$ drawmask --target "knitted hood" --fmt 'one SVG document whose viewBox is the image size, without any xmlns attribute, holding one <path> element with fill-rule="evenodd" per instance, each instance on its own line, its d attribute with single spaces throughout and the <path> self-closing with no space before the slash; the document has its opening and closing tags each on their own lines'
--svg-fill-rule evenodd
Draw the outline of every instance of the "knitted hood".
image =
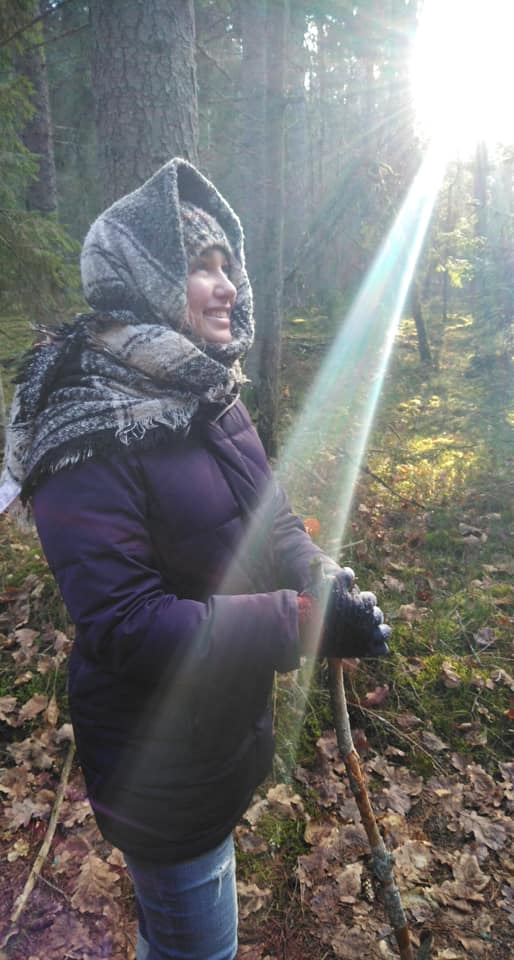
<svg viewBox="0 0 514 960">
<path fill-rule="evenodd" d="M 232 248 L 233 264 L 231 279 L 237 290 L 237 299 L 231 318 L 233 338 L 231 344 L 210 346 L 208 354 L 231 361 L 246 354 L 253 340 L 253 319 L 251 290 L 244 263 L 243 234 L 240 221 L 227 202 L 210 182 L 191 164 L 180 158 L 173 158 L 139 188 L 117 201 L 96 219 L 85 238 L 81 259 L 81 270 L 85 297 L 95 311 L 128 310 L 141 317 L 182 331 L 187 317 L 187 286 L 188 266 L 180 207 L 180 202 L 189 202 L 206 211 L 219 223 Z"/>
</svg>

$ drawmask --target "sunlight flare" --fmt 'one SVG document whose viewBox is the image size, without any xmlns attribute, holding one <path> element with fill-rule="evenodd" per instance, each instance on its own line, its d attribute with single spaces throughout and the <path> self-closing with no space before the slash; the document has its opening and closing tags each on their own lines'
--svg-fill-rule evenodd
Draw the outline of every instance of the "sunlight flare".
<svg viewBox="0 0 514 960">
<path fill-rule="evenodd" d="M 456 154 L 469 155 L 480 140 L 490 145 L 514 143 L 514 117 L 512 109 L 512 91 L 514 87 L 514 59 L 512 55 L 512 36 L 514 32 L 514 3 L 503 0 L 425 0 L 412 52 L 411 77 L 414 105 L 422 136 L 437 142 L 448 158 Z"/>
</svg>

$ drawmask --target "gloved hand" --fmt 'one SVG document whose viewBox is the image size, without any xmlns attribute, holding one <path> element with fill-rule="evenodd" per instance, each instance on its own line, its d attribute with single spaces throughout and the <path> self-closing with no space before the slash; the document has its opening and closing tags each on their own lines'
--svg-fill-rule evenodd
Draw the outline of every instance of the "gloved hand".
<svg viewBox="0 0 514 960">
<path fill-rule="evenodd" d="M 368 591 L 361 592 L 355 585 L 355 576 L 352 568 L 344 567 L 333 577 L 328 578 L 328 589 L 322 641 L 322 655 L 330 657 L 377 657 L 388 653 L 387 641 L 391 634 L 391 628 L 385 623 L 375 595 Z"/>
<path fill-rule="evenodd" d="M 352 569 L 347 567 L 325 574 L 321 566 L 315 572 L 312 585 L 299 598 L 300 632 L 308 638 L 307 643 L 312 653 L 312 643 L 309 634 L 310 623 L 324 610 L 323 622 L 317 655 L 329 657 L 377 657 L 388 653 L 387 641 L 392 633 L 390 627 L 384 623 L 382 613 L 376 604 L 376 596 L 370 592 L 360 592 L 355 585 L 355 577 Z M 312 607 L 307 606 L 310 597 Z"/>
</svg>

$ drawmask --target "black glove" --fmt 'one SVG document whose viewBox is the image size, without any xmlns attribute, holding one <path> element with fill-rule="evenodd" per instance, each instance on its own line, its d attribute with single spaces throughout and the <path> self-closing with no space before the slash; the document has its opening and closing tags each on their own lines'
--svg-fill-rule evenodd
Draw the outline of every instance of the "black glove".
<svg viewBox="0 0 514 960">
<path fill-rule="evenodd" d="M 325 613 L 320 655 L 328 657 L 376 657 L 389 653 L 387 642 L 391 634 L 391 628 L 383 622 L 383 614 L 376 604 L 376 596 L 370 592 L 360 592 L 355 585 L 355 578 L 353 570 L 347 566 L 334 573 L 324 574 L 320 567 L 312 592 L 325 606 Z"/>
</svg>

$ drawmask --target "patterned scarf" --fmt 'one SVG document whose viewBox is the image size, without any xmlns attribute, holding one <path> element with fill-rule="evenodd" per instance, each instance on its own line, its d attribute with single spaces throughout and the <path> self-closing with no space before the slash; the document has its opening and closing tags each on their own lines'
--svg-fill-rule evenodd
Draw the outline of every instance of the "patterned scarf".
<svg viewBox="0 0 514 960">
<path fill-rule="evenodd" d="M 251 345 L 253 333 L 251 292 L 244 264 L 242 231 L 237 217 L 210 182 L 187 162 L 175 158 L 138 189 L 116 203 L 93 223 L 84 244 L 81 263 L 84 291 L 95 313 L 79 315 L 74 323 L 54 331 L 44 331 L 45 339 L 32 349 L 19 378 L 7 434 L 4 467 L 0 481 L 0 513 L 21 493 L 26 499 L 39 478 L 100 453 L 119 449 L 132 443 L 152 443 L 161 435 L 162 429 L 186 431 L 202 405 L 228 406 L 236 399 L 244 379 L 239 362 Z M 187 284 L 188 260 L 181 209 L 183 203 L 196 205 L 220 226 L 230 246 L 237 299 L 231 318 L 232 340 L 228 345 L 207 344 L 182 331 L 187 313 Z"/>
</svg>

